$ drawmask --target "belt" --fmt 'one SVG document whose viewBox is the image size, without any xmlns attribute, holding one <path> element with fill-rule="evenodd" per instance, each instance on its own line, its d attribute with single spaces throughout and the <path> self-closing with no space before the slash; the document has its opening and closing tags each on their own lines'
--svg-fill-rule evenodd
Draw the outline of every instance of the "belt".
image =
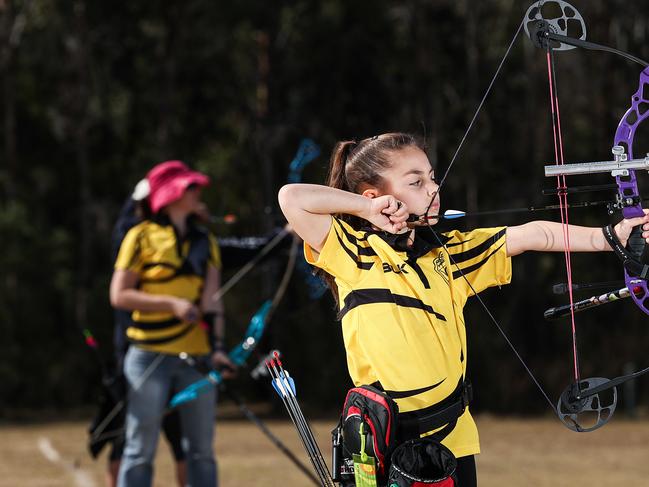
<svg viewBox="0 0 649 487">
<path fill-rule="evenodd" d="M 398 418 L 398 437 L 400 442 L 405 440 L 418 438 L 423 434 L 439 428 L 450 423 L 454 423 L 463 414 L 473 397 L 472 384 L 467 380 L 460 379 L 456 389 L 445 399 L 441 402 L 420 410 L 403 413 L 399 413 Z"/>
</svg>

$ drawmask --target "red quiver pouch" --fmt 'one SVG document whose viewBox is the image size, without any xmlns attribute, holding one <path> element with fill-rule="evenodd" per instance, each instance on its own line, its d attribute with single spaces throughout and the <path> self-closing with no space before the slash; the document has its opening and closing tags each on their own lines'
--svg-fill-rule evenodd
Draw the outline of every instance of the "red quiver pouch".
<svg viewBox="0 0 649 487">
<path fill-rule="evenodd" d="M 391 457 L 388 486 L 393 487 L 458 487 L 456 474 L 457 460 L 449 449 L 435 440 L 425 438 L 421 438 L 404 442 L 395 449 Z"/>
<path fill-rule="evenodd" d="M 352 454 L 359 454 L 361 449 L 360 426 L 362 421 L 365 425 L 363 429 L 365 438 L 365 453 L 375 459 L 379 479 L 387 478 L 390 457 L 396 445 L 398 407 L 396 403 L 383 392 L 372 386 L 361 386 L 349 390 L 344 403 L 341 418 L 340 428 L 342 435 L 342 457 L 346 460 L 352 458 Z"/>
</svg>

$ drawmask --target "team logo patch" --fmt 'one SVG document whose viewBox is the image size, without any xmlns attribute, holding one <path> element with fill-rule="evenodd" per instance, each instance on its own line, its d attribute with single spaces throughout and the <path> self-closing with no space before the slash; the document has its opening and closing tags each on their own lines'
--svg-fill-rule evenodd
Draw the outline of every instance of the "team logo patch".
<svg viewBox="0 0 649 487">
<path fill-rule="evenodd" d="M 443 252 L 440 252 L 438 256 L 434 258 L 433 262 L 434 266 L 434 270 L 444 279 L 447 284 L 449 283 L 447 268 Z"/>
</svg>

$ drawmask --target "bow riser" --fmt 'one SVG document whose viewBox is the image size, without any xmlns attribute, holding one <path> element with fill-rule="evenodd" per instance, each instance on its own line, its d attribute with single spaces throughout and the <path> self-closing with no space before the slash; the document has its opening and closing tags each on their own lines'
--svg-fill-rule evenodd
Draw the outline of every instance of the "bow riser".
<svg viewBox="0 0 649 487">
<path fill-rule="evenodd" d="M 643 70 L 640 75 L 638 90 L 633 94 L 631 107 L 625 113 L 618 125 L 614 141 L 615 146 L 620 146 L 624 147 L 629 158 L 633 160 L 633 144 L 636 132 L 640 124 L 649 117 L 649 99 L 645 96 L 649 94 L 649 67 Z M 644 212 L 635 171 L 631 170 L 627 176 L 617 175 L 616 180 L 621 198 L 632 198 L 634 203 L 622 209 L 623 217 L 631 218 L 644 216 Z M 630 290 L 641 288 L 641 292 L 633 292 L 631 296 L 634 302 L 645 314 L 649 315 L 649 289 L 646 280 L 638 280 L 636 276 L 632 276 L 625 270 L 625 281 Z M 636 257 L 640 259 L 645 247 L 645 243 L 642 237 L 642 229 L 636 226 L 629 240 L 629 247 Z"/>
</svg>

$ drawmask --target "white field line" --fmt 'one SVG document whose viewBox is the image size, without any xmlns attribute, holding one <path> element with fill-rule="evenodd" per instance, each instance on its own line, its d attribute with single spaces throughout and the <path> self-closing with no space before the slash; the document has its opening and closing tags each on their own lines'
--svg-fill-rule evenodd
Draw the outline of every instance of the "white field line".
<svg viewBox="0 0 649 487">
<path fill-rule="evenodd" d="M 94 487 L 97 485 L 89 473 L 73 463 L 64 461 L 64 460 L 60 454 L 55 448 L 47 437 L 40 437 L 38 440 L 38 448 L 42 455 L 51 463 L 58 465 L 73 477 L 75 487 Z"/>
</svg>

